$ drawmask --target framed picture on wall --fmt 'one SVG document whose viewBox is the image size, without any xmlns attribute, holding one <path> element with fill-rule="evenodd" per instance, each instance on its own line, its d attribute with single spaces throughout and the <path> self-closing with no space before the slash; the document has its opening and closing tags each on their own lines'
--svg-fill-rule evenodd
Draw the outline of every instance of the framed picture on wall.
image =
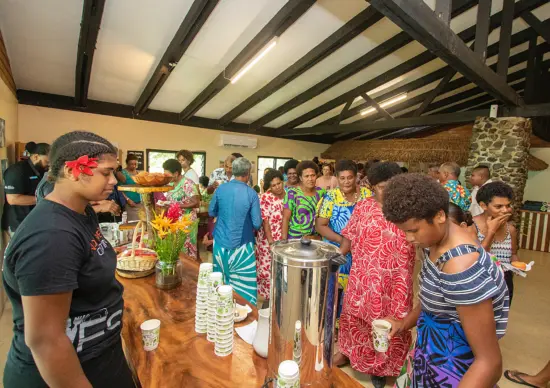
<svg viewBox="0 0 550 388">
<path fill-rule="evenodd" d="M 2 148 L 6 146 L 5 129 L 5 120 L 1 118 L 0 119 L 0 148 Z"/>
</svg>

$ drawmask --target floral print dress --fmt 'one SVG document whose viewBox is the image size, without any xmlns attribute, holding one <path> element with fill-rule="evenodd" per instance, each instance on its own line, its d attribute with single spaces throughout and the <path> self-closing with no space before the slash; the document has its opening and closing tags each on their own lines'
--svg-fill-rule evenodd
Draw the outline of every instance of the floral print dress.
<svg viewBox="0 0 550 388">
<path fill-rule="evenodd" d="M 258 293 L 265 299 L 268 300 L 270 296 L 271 260 L 271 252 L 268 240 L 265 232 L 262 226 L 258 231 L 256 242 L 257 278 Z M 260 197 L 260 204 L 263 222 L 269 222 L 273 241 L 279 241 L 282 237 L 282 223 L 283 199 L 279 198 L 269 191 L 268 191 Z"/>
<path fill-rule="evenodd" d="M 374 350 L 372 335 L 372 324 L 373 320 L 391 316 L 401 320 L 412 310 L 413 294 L 413 273 L 416 255 L 413 245 L 407 242 L 404 233 L 384 218 L 380 205 L 371 197 L 357 203 L 350 220 L 342 232 L 343 236 L 351 240 L 353 261 L 340 318 L 339 348 L 342 353 L 349 358 L 352 369 L 375 376 L 398 376 L 403 365 L 411 344 L 411 332 L 407 331 L 393 337 L 386 353 L 379 353 Z"/>
<path fill-rule="evenodd" d="M 194 196 L 198 196 L 199 192 L 196 184 L 190 179 L 183 177 L 177 185 L 169 192 L 165 196 L 167 201 L 175 203 L 186 203 Z M 187 254 L 193 258 L 197 258 L 197 224 L 196 221 L 191 230 L 185 243 L 185 250 Z M 197 219 L 197 209 L 186 208 L 188 209 L 182 209 L 184 214 L 191 214 L 191 220 L 194 221 Z"/>
</svg>

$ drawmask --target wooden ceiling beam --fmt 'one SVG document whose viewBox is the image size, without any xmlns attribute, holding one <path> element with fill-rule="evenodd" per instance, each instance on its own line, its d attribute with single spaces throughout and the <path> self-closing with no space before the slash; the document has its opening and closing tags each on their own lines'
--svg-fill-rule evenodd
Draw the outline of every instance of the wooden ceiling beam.
<svg viewBox="0 0 550 388">
<path fill-rule="evenodd" d="M 463 40 L 452 31 L 450 27 L 441 22 L 427 4 L 422 0 L 369 0 L 370 4 L 408 33 L 420 43 L 465 76 L 488 92 L 496 98 L 511 106 L 519 106 L 524 104 L 522 98 L 507 84 L 505 80 L 488 68 L 478 56 L 467 47 Z M 513 20 L 513 6 L 511 12 L 505 5 L 503 12 L 503 22 L 501 38 L 501 51 L 504 45 L 502 41 L 506 38 L 509 56 L 510 40 L 510 33 L 504 38 L 504 33 L 508 31 L 507 24 Z M 499 53 L 504 58 L 504 50 Z M 505 0 L 505 4 L 509 1 L 515 0 Z"/>
<path fill-rule="evenodd" d="M 156 68 L 133 108 L 136 115 L 141 115 L 146 111 L 153 100 L 193 41 L 212 12 L 219 2 L 219 0 L 195 0 L 189 10 L 160 60 Z"/>
<path fill-rule="evenodd" d="M 303 124 L 337 107 L 346 103 L 351 98 L 355 98 L 363 92 L 367 92 L 378 87 L 415 69 L 437 58 L 437 56 L 428 51 L 426 51 L 378 76 L 333 99 L 279 127 L 279 129 L 284 129 L 293 128 Z M 546 3 L 547 0 L 520 0 L 516 5 L 515 10 L 515 14 L 518 18 L 522 12 L 533 10 Z M 475 25 L 457 34 L 462 40 L 467 42 L 475 39 L 476 27 Z M 497 28 L 500 26 L 502 16 L 501 12 L 491 15 L 490 26 L 490 30 Z M 302 103 L 316 96 L 318 94 L 309 95 Z M 463 7 L 458 9 L 461 11 L 467 10 Z M 273 112 L 277 111 L 282 107 L 286 105 L 286 103 Z M 453 3 L 453 11 L 455 6 L 456 0 Z M 264 123 L 262 119 L 258 124 Z M 349 110 L 351 112 L 356 108 L 353 108 Z M 455 12 L 453 12 L 453 17 L 455 16 Z M 287 113 L 285 111 L 280 114 Z M 274 119 L 272 118 L 266 123 Z M 476 0 L 475 5 L 478 5 Z M 251 123 L 252 126 L 256 123 Z"/>
<path fill-rule="evenodd" d="M 315 3 L 315 0 L 289 0 L 279 11 L 228 65 L 206 88 L 202 90 L 196 98 L 180 112 L 180 120 L 188 120 L 230 83 L 230 79 L 234 76 L 269 43 L 272 39 L 281 35 Z"/>
<path fill-rule="evenodd" d="M 265 85 L 219 119 L 222 124 L 227 124 L 247 111 L 308 70 L 369 28 L 384 17 L 372 7 L 368 7 L 349 21 L 339 29 L 311 50 L 305 55 Z"/>
<path fill-rule="evenodd" d="M 402 93 L 409 92 L 427 85 L 444 77 L 450 72 L 455 72 L 449 65 L 425 76 L 402 86 L 389 92 L 385 93 L 377 98 L 378 101 L 382 101 L 391 97 Z M 513 47 L 517 46 L 529 41 L 532 37 L 536 36 L 536 32 L 529 28 L 516 33 L 512 37 L 511 43 Z M 471 82 L 464 77 L 462 77 L 444 86 L 439 94 L 445 93 L 460 87 L 467 85 Z M 343 120 L 356 115 L 361 111 L 369 106 L 367 103 L 363 103 L 349 109 L 342 119 Z M 527 60 L 526 52 L 515 54 L 510 60 L 510 66 L 514 66 Z M 487 51 L 489 58 L 498 54 L 499 46 L 498 42 L 488 47 Z M 334 123 L 334 117 L 331 117 L 318 125 L 328 125 Z M 425 111 L 434 110 L 429 104 Z M 491 69 L 496 70 L 496 65 L 490 65 Z M 368 118 L 367 120 L 379 118 L 379 116 Z"/>
<path fill-rule="evenodd" d="M 251 123 L 251 127 L 255 128 L 263 126 L 336 85 L 394 52 L 412 42 L 413 40 L 407 33 L 402 32 L 387 40 L 359 58 L 345 66 L 327 78 L 294 97 L 268 113 Z M 476 0 L 455 0 L 453 3 L 453 17 L 457 16 L 478 4 Z M 327 110 L 332 109 L 339 105 L 345 104 L 349 99 L 349 95 L 338 104 Z M 368 92 L 370 89 L 365 90 L 363 88 L 360 92 Z M 428 61 L 436 57 L 430 54 L 430 59 Z M 359 96 L 357 92 L 352 98 Z M 299 125 L 310 119 L 301 122 Z M 309 119 L 316 117 L 315 115 Z"/>
<path fill-rule="evenodd" d="M 550 26 L 540 21 L 532 12 L 526 12 L 521 15 L 522 19 L 532 27 L 546 42 L 550 43 Z"/>
<path fill-rule="evenodd" d="M 487 57 L 487 53 L 488 37 L 490 30 L 490 26 L 491 10 L 492 0 L 480 0 L 478 6 L 476 23 L 475 46 L 474 50 L 480 57 L 484 61 Z"/>
<path fill-rule="evenodd" d="M 105 4 L 105 0 L 84 0 L 77 55 L 77 60 L 75 78 L 75 103 L 80 106 L 85 106 L 87 102 L 91 71 L 92 67 L 95 50 Z"/>
</svg>

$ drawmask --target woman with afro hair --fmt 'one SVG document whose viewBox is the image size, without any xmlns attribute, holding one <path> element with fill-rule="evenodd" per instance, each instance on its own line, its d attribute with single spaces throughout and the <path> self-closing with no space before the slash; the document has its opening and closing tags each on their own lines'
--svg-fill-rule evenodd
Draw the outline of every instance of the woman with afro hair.
<svg viewBox="0 0 550 388">
<path fill-rule="evenodd" d="M 123 286 L 115 279 L 116 253 L 101 233 L 96 215 L 89 203 L 104 200 L 112 193 L 117 181 L 113 173 L 118 168 L 116 147 L 104 139 L 90 132 L 71 132 L 60 137 L 53 143 L 50 155 L 51 165 L 49 179 L 55 182 L 54 188 L 47 198 L 41 201 L 20 226 L 6 250 L 3 274 L 3 283 L 13 308 L 14 335 L 4 371 L 3 383 L 6 388 L 63 387 L 135 387 L 122 350 L 121 333 L 123 306 Z"/>
<path fill-rule="evenodd" d="M 405 317 L 390 316 L 385 318 L 392 324 L 390 340 L 417 326 L 417 339 L 413 364 L 412 387 L 494 387 L 499 380 L 502 372 L 502 358 L 498 341 L 505 333 L 508 319 L 509 300 L 503 273 L 468 229 L 455 224 L 449 217 L 449 196 L 445 188 L 428 176 L 416 174 L 404 174 L 391 179 L 384 193 L 383 208 L 384 216 L 406 234 L 408 241 L 423 249 L 425 254 L 420 275 L 420 303 Z"/>
</svg>

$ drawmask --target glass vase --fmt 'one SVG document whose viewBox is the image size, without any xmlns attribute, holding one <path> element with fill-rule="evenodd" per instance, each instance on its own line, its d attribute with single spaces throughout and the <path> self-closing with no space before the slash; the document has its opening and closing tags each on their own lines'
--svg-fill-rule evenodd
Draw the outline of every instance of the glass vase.
<svg viewBox="0 0 550 388">
<path fill-rule="evenodd" d="M 168 263 L 160 261 L 156 263 L 156 286 L 157 288 L 166 290 L 174 288 L 181 284 L 182 280 L 182 276 L 183 268 L 182 264 L 179 260 L 173 263 Z"/>
</svg>

